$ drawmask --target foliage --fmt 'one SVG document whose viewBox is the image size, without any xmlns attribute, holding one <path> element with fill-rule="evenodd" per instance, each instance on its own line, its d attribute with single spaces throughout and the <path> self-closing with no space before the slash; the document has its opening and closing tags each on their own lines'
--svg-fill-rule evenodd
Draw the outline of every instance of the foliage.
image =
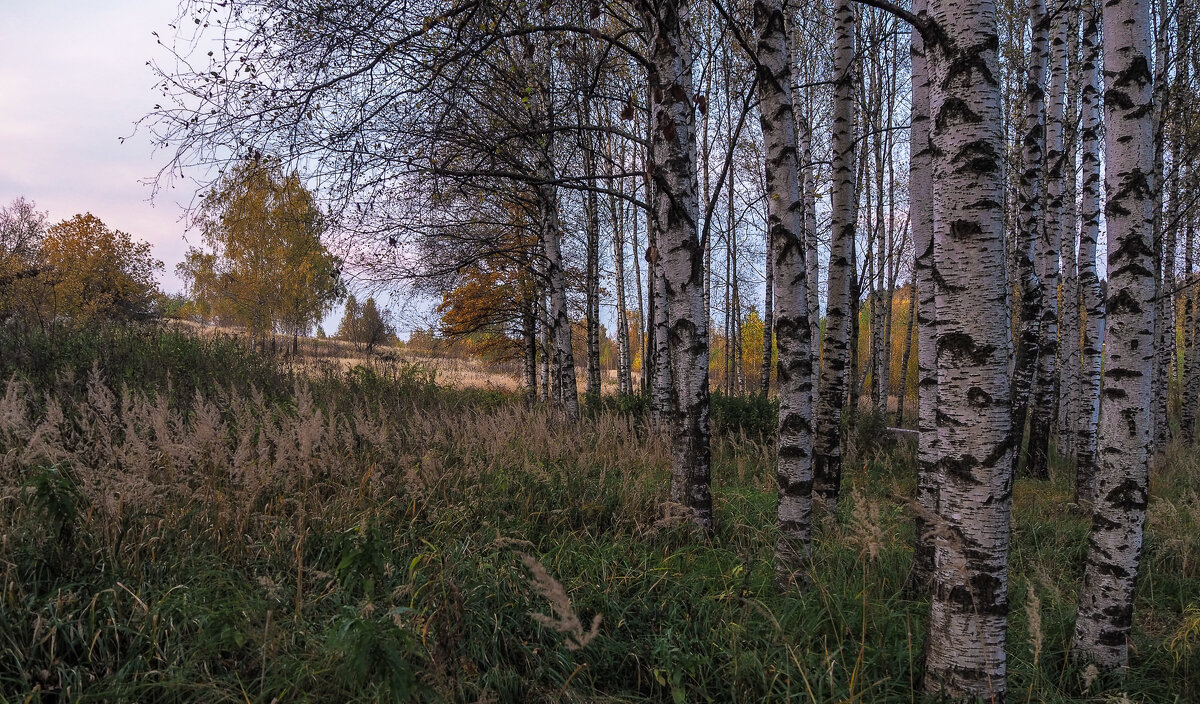
<svg viewBox="0 0 1200 704">
<path fill-rule="evenodd" d="M 761 394 L 727 394 L 717 388 L 711 395 L 711 418 L 714 431 L 718 433 L 730 434 L 741 433 L 763 441 L 774 436 L 776 430 L 779 401 L 777 397 L 765 397 Z"/>
<path fill-rule="evenodd" d="M 257 340 L 274 331 L 290 334 L 306 333 L 345 293 L 340 276 L 340 261 L 326 249 L 321 239 L 327 225 L 311 193 L 303 186 L 297 173 L 285 174 L 275 159 L 260 157 L 239 162 L 204 199 L 200 221 L 205 249 L 190 248 L 177 270 L 190 286 L 193 297 L 216 315 L 247 328 Z"/>
<path fill-rule="evenodd" d="M 741 372 L 748 392 L 759 388 L 763 355 L 763 332 L 765 324 L 759 312 L 752 308 L 742 316 L 740 323 Z M 732 352 L 736 358 L 738 339 L 728 339 L 721 333 L 724 331 L 715 329 L 711 331 L 710 355 L 709 366 L 712 383 L 719 387 L 725 387 L 726 383 L 725 355 L 728 347 L 734 345 Z M 773 343 L 772 348 L 773 357 L 778 354 Z"/>
<path fill-rule="evenodd" d="M 395 330 L 387 319 L 391 316 L 389 311 L 379 309 L 373 297 L 369 297 L 360 305 L 354 296 L 350 295 L 347 300 L 344 313 L 337 332 L 338 338 L 352 342 L 357 346 L 369 351 L 380 345 L 395 343 Z"/>
<path fill-rule="evenodd" d="M 0 696 L 25 701 L 562 701 L 909 702 L 918 679 L 929 602 L 903 591 L 910 563 L 911 520 L 905 508 L 915 480 L 908 448 L 860 449 L 846 461 L 847 493 L 837 515 L 817 521 L 808 591 L 781 595 L 773 586 L 775 488 L 770 445 L 743 433 L 719 433 L 713 443 L 717 532 L 707 541 L 671 512 L 665 493 L 669 446 L 627 414 L 596 410 L 578 425 L 512 398 L 436 388 L 420 368 L 375 366 L 290 380 L 270 395 L 251 390 L 256 384 L 218 376 L 232 349 L 149 327 L 106 337 L 127 348 L 113 359 L 99 341 L 71 343 L 70 367 L 97 370 L 94 382 L 33 387 L 56 375 L 23 368 L 0 401 L 0 591 Z M 1193 634 L 1200 579 L 1200 475 L 1195 454 L 1180 447 L 1166 458 L 1153 485 L 1143 574 L 1135 613 L 1134 660 L 1122 679 L 1086 681 L 1068 657 L 1078 573 L 1087 547 L 1088 519 L 1070 503 L 1072 468 L 1056 465 L 1049 483 L 1019 479 L 1014 487 L 1010 683 L 1021 701 L 1191 701 L 1200 696 L 1200 657 Z M 155 359 L 164 379 L 188 378 L 192 365 L 208 369 L 214 383 L 162 405 L 155 396 L 175 383 L 121 387 L 120 359 Z M 48 567 L 45 538 L 73 519 L 76 533 L 73 557 Z M 0 358 L 24 364 L 32 358 L 5 336 Z M 155 335 L 191 348 L 197 356 L 168 354 Z M 41 498 L 11 499 L 41 482 Z M 49 468 L 71 465 L 67 486 Z"/>
<path fill-rule="evenodd" d="M 293 380 L 288 373 L 263 357 L 252 353 L 232 338 L 219 335 L 200 337 L 179 328 L 147 323 L 138 325 L 108 324 L 81 326 L 51 326 L 26 330 L 9 326 L 0 326 L 0 378 L 25 381 L 40 394 L 70 397 L 85 393 L 90 378 L 95 377 L 107 386 L 159 394 L 178 407 L 192 404 L 197 394 L 210 395 L 229 384 L 255 389 L 273 398 L 290 393 Z"/>
<path fill-rule="evenodd" d="M 42 242 L 45 236 L 47 213 L 38 211 L 35 204 L 21 197 L 0 209 L 0 315 L 7 316 L 18 312 L 28 319 L 34 319 L 41 299 L 41 283 L 36 279 L 43 267 L 41 259 Z"/>
<path fill-rule="evenodd" d="M 43 270 L 39 275 L 46 297 L 43 305 L 48 321 L 62 314 L 82 322 L 96 322 L 104 319 L 121 318 L 128 319 L 148 316 L 153 310 L 157 287 L 155 276 L 164 266 L 151 256 L 151 245 L 147 242 L 137 242 L 127 233 L 109 228 L 95 216 L 87 212 L 49 227 L 42 242 L 40 259 Z"/>
</svg>

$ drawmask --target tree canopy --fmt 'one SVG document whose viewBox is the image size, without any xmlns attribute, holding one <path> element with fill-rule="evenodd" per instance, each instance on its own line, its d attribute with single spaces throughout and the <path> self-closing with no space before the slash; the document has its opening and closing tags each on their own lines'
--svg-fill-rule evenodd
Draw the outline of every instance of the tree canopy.
<svg viewBox="0 0 1200 704">
<path fill-rule="evenodd" d="M 217 317 L 246 327 L 254 337 L 261 337 L 274 332 L 297 334 L 307 332 L 344 294 L 339 261 L 322 243 L 326 222 L 313 197 L 295 172 L 285 175 L 277 160 L 262 156 L 237 163 L 206 196 L 199 215 L 204 248 L 191 248 L 176 271 L 187 281 L 195 299 Z"/>
<path fill-rule="evenodd" d="M 136 318 L 148 315 L 152 312 L 157 291 L 156 274 L 163 270 L 163 263 L 152 257 L 150 243 L 133 239 L 128 233 L 110 228 L 89 212 L 59 223 L 49 228 L 41 245 L 41 258 L 44 268 L 40 274 L 47 289 L 47 298 L 44 305 L 51 313 L 51 317 L 66 315 L 85 322 L 106 318 Z"/>
</svg>

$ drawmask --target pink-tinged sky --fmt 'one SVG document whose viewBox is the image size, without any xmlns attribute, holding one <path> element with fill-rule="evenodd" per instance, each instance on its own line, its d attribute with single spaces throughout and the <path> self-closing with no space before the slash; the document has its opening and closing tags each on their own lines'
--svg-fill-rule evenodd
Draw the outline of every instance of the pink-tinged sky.
<svg viewBox="0 0 1200 704">
<path fill-rule="evenodd" d="M 168 33 L 168 25 L 176 16 L 177 0 L 0 0 L 0 204 L 6 205 L 20 195 L 32 200 L 56 222 L 88 210 L 110 226 L 152 243 L 157 257 L 167 265 L 160 281 L 166 291 L 179 291 L 182 286 L 173 271 L 186 249 L 181 204 L 189 201 L 193 193 L 167 189 L 150 202 L 151 188 L 141 182 L 153 178 L 168 157 L 165 152 L 154 155 L 144 128 L 122 144 L 118 139 L 133 134 L 134 122 L 155 105 L 154 77 L 146 61 L 165 56 L 150 32 Z"/>
</svg>

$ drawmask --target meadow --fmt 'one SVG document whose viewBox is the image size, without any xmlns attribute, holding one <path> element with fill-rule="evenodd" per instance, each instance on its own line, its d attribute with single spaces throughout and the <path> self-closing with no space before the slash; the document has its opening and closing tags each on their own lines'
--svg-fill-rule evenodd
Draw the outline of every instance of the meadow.
<svg viewBox="0 0 1200 704">
<path fill-rule="evenodd" d="M 707 539 L 667 500 L 668 452 L 639 399 L 602 398 L 576 424 L 509 391 L 443 385 L 429 366 L 395 359 L 295 367 L 249 352 L 232 339 L 158 327 L 115 326 L 44 333 L 0 328 L 0 701 L 293 702 L 441 701 L 482 702 L 918 702 L 928 597 L 905 589 L 912 553 L 913 447 L 888 441 L 879 418 L 854 418 L 847 469 L 847 500 L 818 522 L 806 590 L 782 595 L 772 587 L 775 504 L 770 401 L 714 396 L 714 485 L 718 530 Z M 1015 490 L 1010 580 L 1009 689 L 1011 701 L 1184 702 L 1200 700 L 1200 457 L 1174 446 L 1153 473 L 1147 545 L 1136 605 L 1132 665 L 1125 673 L 1106 677 L 1074 666 L 1067 655 L 1088 531 L 1087 514 L 1072 502 L 1070 466 L 1054 465 L 1050 482 L 1018 479 Z"/>
</svg>

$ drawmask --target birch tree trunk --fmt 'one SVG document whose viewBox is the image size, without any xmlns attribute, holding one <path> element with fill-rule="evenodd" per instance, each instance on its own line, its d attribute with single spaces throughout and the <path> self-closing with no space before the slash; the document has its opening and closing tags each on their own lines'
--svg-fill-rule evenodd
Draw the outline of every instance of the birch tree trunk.
<svg viewBox="0 0 1200 704">
<path fill-rule="evenodd" d="M 1079 261 L 1079 282 L 1081 301 L 1086 313 L 1086 322 L 1083 328 L 1080 391 L 1076 453 L 1076 501 L 1081 503 L 1093 500 L 1093 480 L 1097 458 L 1097 434 L 1100 406 L 1101 366 L 1101 333 L 1105 312 L 1096 264 L 1100 219 L 1100 188 L 1101 172 L 1099 136 L 1100 132 L 1099 37 L 1100 12 L 1094 0 L 1086 0 L 1088 4 L 1083 26 L 1083 85 L 1081 93 L 1082 117 L 1082 186 Z"/>
<path fill-rule="evenodd" d="M 1092 527 L 1073 643 L 1076 656 L 1106 668 L 1120 667 L 1128 662 L 1128 639 L 1132 623 L 1133 593 L 1140 560 L 1148 489 L 1151 390 L 1154 348 L 1154 296 L 1153 206 L 1154 127 L 1152 123 L 1153 78 L 1150 72 L 1151 30 L 1148 0 L 1106 0 L 1103 6 L 1103 62 L 1106 81 L 1105 208 L 1108 238 L 1108 286 L 1103 399 L 1099 423 L 1099 445 Z"/>
<path fill-rule="evenodd" d="M 696 231 L 699 211 L 694 124 L 695 116 L 691 87 L 692 58 L 683 30 L 685 5 L 677 0 L 642 3 L 651 54 L 650 78 L 654 152 L 652 180 L 656 191 L 652 204 L 669 316 L 669 350 L 674 392 L 671 498 L 693 510 L 696 523 L 709 532 L 714 528 L 710 488 L 708 314 L 704 304 L 704 254 Z"/>
<path fill-rule="evenodd" d="M 1198 282 L 1195 267 L 1196 227 L 1197 217 L 1194 210 L 1189 213 L 1179 213 L 1185 220 L 1183 290 L 1182 294 L 1183 314 L 1183 359 L 1180 424 L 1182 436 L 1189 445 L 1195 442 L 1197 413 L 1200 402 L 1200 360 L 1196 327 L 1197 287 Z M 1178 47 L 1192 47 L 1196 38 L 1194 25 L 1196 13 L 1194 8 L 1191 12 L 1181 12 L 1178 18 Z M 1193 54 L 1191 62 L 1180 61 L 1177 68 L 1177 80 L 1180 85 L 1188 85 L 1200 67 L 1200 59 Z M 1191 164 L 1181 165 L 1179 180 L 1190 185 L 1193 192 L 1200 187 L 1195 166 Z M 1187 114 L 1191 116 L 1196 114 L 1190 110 Z"/>
<path fill-rule="evenodd" d="M 1043 290 L 1035 265 L 1039 261 L 1038 248 L 1042 226 L 1043 176 L 1045 128 L 1044 118 L 1046 67 L 1049 38 L 1049 21 L 1044 0 L 1029 0 L 1028 9 L 1031 38 L 1025 88 L 1024 136 L 1022 142 L 1023 168 L 1019 182 L 1020 203 L 1016 250 L 1016 270 L 1021 292 L 1020 338 L 1013 374 L 1013 423 L 1018 451 L 1014 455 L 1014 472 L 1019 463 L 1021 442 L 1024 436 L 1027 418 L 1039 356 Z"/>
<path fill-rule="evenodd" d="M 796 116 L 800 133 L 802 185 L 802 198 L 804 203 L 805 221 L 806 272 L 808 313 L 810 329 L 811 358 L 813 362 L 812 387 L 813 399 L 817 398 L 820 369 L 820 322 L 818 242 L 816 207 L 816 181 L 813 166 L 811 121 L 797 112 Z M 793 98 L 793 106 L 797 102 Z"/>
<path fill-rule="evenodd" d="M 553 348 L 554 380 L 557 384 L 556 400 L 568 417 L 573 420 L 579 417 L 578 393 L 572 345 L 571 327 L 568 315 L 565 278 L 561 255 L 561 229 L 556 188 L 548 182 L 553 180 L 553 172 L 547 164 L 543 164 L 543 181 L 537 188 L 541 219 L 542 242 L 547 264 L 550 306 L 548 323 L 549 335 Z"/>
<path fill-rule="evenodd" d="M 1075 428 L 1079 402 L 1080 380 L 1080 313 L 1077 263 L 1078 215 L 1077 205 L 1078 191 L 1076 183 L 1079 122 L 1077 97 L 1083 80 L 1079 57 L 1079 0 L 1069 0 L 1061 9 L 1067 31 L 1068 74 L 1066 106 L 1064 120 L 1062 239 L 1060 248 L 1062 259 L 1062 286 L 1061 323 L 1059 408 L 1057 431 L 1059 454 L 1071 458 L 1077 457 Z"/>
<path fill-rule="evenodd" d="M 814 440 L 814 493 L 821 497 L 830 512 L 836 507 L 841 475 L 841 418 L 845 394 L 851 320 L 851 268 L 856 225 L 854 110 L 855 103 L 853 62 L 855 51 L 855 12 L 851 0 L 837 0 L 834 7 L 835 17 L 833 139 L 833 170 L 831 251 L 827 280 L 826 327 L 822 342 L 822 355 Z"/>
<path fill-rule="evenodd" d="M 760 392 L 765 399 L 768 395 L 770 386 L 774 319 L 773 303 L 774 299 L 774 257 L 768 231 L 765 264 L 764 291 L 763 357 L 760 380 Z"/>
<path fill-rule="evenodd" d="M 901 359 L 897 410 L 895 417 L 895 427 L 904 427 L 904 415 L 906 403 L 907 391 L 908 370 L 911 362 L 911 355 L 913 347 L 912 340 L 916 327 L 916 300 L 917 294 L 915 286 L 910 286 L 908 320 L 906 324 L 905 342 Z"/>
<path fill-rule="evenodd" d="M 807 560 L 811 538 L 812 479 L 811 379 L 812 371 L 805 248 L 796 121 L 793 113 L 790 53 L 781 0 L 756 0 L 754 7 L 761 126 L 766 154 L 766 185 L 770 250 L 779 297 L 774 323 L 779 347 L 778 382 L 780 404 L 777 435 L 778 535 L 775 560 L 776 585 L 783 589 L 793 588 L 803 580 L 799 575 Z"/>
<path fill-rule="evenodd" d="M 1187 218 L 1185 234 L 1185 281 L 1187 285 L 1183 293 L 1184 319 L 1184 368 L 1183 373 L 1180 423 L 1183 437 L 1188 444 L 1195 443 L 1198 405 L 1200 405 L 1200 357 L 1197 337 L 1196 318 L 1197 277 L 1194 271 L 1194 254 L 1196 243 L 1195 231 L 1196 229 L 1195 216 Z"/>
<path fill-rule="evenodd" d="M 1028 475 L 1043 480 L 1049 477 L 1049 458 L 1051 431 L 1055 426 L 1055 404 L 1058 398 L 1059 380 L 1057 362 L 1059 343 L 1058 315 L 1059 309 L 1060 249 L 1063 234 L 1065 161 L 1064 133 L 1067 68 L 1066 13 L 1057 7 L 1052 14 L 1050 52 L 1048 113 L 1045 127 L 1046 161 L 1044 221 L 1037 260 L 1038 274 L 1042 287 L 1042 316 L 1039 328 L 1039 353 L 1030 423 Z"/>
<path fill-rule="evenodd" d="M 521 313 L 523 348 L 523 382 L 525 387 L 527 401 L 531 405 L 537 401 L 538 393 L 537 358 L 537 320 L 534 308 L 535 304 L 533 297 L 527 294 L 523 304 Z"/>
<path fill-rule="evenodd" d="M 540 292 L 538 297 L 539 319 L 542 334 L 541 345 L 541 386 L 539 392 L 539 400 L 548 404 L 551 398 L 551 367 L 550 360 L 552 356 L 551 329 L 547 296 L 546 292 Z M 548 271 L 545 276 L 547 292 L 549 287 L 548 282 Z"/>
<path fill-rule="evenodd" d="M 1158 0 L 1157 22 L 1151 24 L 1155 68 L 1152 104 L 1154 143 L 1154 161 L 1152 173 L 1153 205 L 1153 243 L 1156 255 L 1155 332 L 1155 347 L 1154 370 L 1151 389 L 1151 454 L 1156 455 L 1164 450 L 1168 437 L 1169 373 L 1175 344 L 1173 294 L 1174 248 L 1172 238 L 1175 229 L 1165 227 L 1164 209 L 1165 179 L 1164 159 L 1165 113 L 1169 101 L 1168 60 L 1170 53 L 1170 24 L 1167 0 Z"/>
<path fill-rule="evenodd" d="M 632 258 L 638 310 L 638 326 L 640 339 L 638 343 L 641 366 L 640 392 L 650 397 L 650 381 L 652 374 L 650 334 L 653 330 L 647 315 L 649 304 L 643 297 L 641 263 L 643 251 L 640 246 L 638 235 L 638 226 L 640 209 L 632 208 Z M 650 202 L 648 182 L 648 157 L 642 169 L 644 192 L 646 203 Z M 652 275 L 648 269 L 646 287 L 648 296 Z M 650 214 L 646 212 L 647 232 L 649 236 L 650 224 Z M 637 187 L 635 182 L 632 187 L 633 193 L 636 198 Z M 650 313 L 649 318 L 654 318 Z"/>
<path fill-rule="evenodd" d="M 613 229 L 614 278 L 617 310 L 617 320 L 618 394 L 625 396 L 633 393 L 632 374 L 632 362 L 628 312 L 626 300 L 624 259 L 625 255 L 625 207 L 623 202 L 619 203 L 615 195 L 609 194 L 609 208 Z M 614 182 L 610 175 L 607 182 L 608 189 L 623 188 Z"/>
<path fill-rule="evenodd" d="M 586 247 L 585 298 L 586 314 L 585 318 L 587 343 L 586 396 L 594 401 L 600 397 L 601 389 L 599 318 L 600 281 L 600 223 L 599 206 L 595 189 L 596 185 L 595 158 L 592 134 L 584 134 L 584 169 L 589 189 L 584 195 Z M 585 100 L 583 120 L 591 123 L 591 111 Z"/>
<path fill-rule="evenodd" d="M 1005 265 L 1003 134 L 1000 101 L 996 6 L 989 1 L 961 4 L 953 0 L 935 0 L 928 6 L 939 40 L 928 45 L 933 189 L 933 222 L 937 340 L 937 424 L 940 479 L 938 518 L 945 526 L 936 540 L 925 688 L 955 698 L 977 698 L 1003 703 L 1006 693 L 1007 564 L 1012 483 L 1011 340 L 1009 294 Z"/>
<path fill-rule="evenodd" d="M 918 328 L 918 440 L 916 501 L 920 510 L 914 515 L 915 531 L 914 560 L 909 579 L 909 590 L 923 593 L 933 576 L 934 545 L 929 536 L 929 519 L 937 515 L 940 480 L 937 464 L 938 452 L 937 411 L 937 344 L 936 307 L 933 278 L 933 203 L 929 108 L 931 86 L 925 42 L 919 30 L 911 33 L 912 99 L 909 176 L 910 204 L 914 249 L 914 302 Z M 919 17 L 928 18 L 926 0 L 914 0 L 912 11 Z"/>
<path fill-rule="evenodd" d="M 650 288 L 650 307 L 652 331 L 651 341 L 652 347 L 651 407 L 652 419 L 661 423 L 668 424 L 672 421 L 675 409 L 672 368 L 669 344 L 669 311 L 666 291 L 667 287 L 660 252 L 657 245 L 658 236 L 658 228 L 651 228 L 653 238 L 647 252 L 647 260 L 649 275 L 654 279 Z"/>
</svg>

